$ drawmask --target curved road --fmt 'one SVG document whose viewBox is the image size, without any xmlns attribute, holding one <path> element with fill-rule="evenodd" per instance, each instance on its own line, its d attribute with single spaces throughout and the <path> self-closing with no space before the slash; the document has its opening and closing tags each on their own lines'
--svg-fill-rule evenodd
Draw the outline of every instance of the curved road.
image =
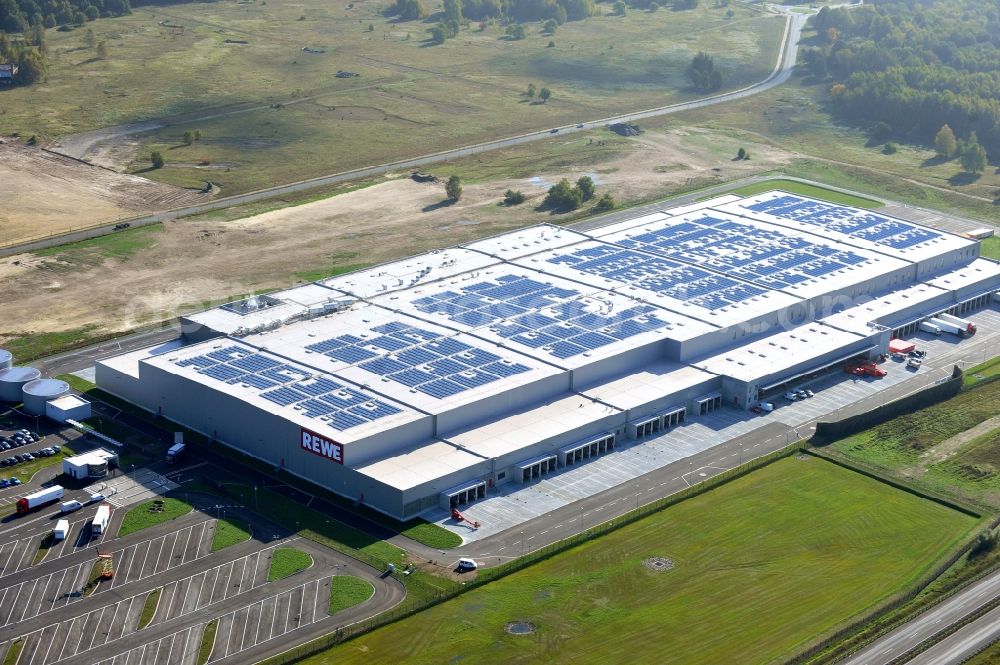
<svg viewBox="0 0 1000 665">
<path fill-rule="evenodd" d="M 782 84 L 790 78 L 796 62 L 799 40 L 808 15 L 800 13 L 788 12 L 781 50 L 774 68 L 767 78 L 750 86 L 696 100 L 599 119 L 472 145 L 413 158 L 347 171 L 216 200 L 192 206 L 170 210 L 128 220 L 133 227 L 147 225 L 320 187 L 382 174 L 395 170 L 404 170 L 550 138 L 554 135 L 584 131 L 620 122 L 628 122 L 702 108 L 752 96 Z M 116 222 L 81 231 L 73 232 L 35 241 L 0 248 L 0 257 L 99 236 L 115 231 Z"/>
</svg>

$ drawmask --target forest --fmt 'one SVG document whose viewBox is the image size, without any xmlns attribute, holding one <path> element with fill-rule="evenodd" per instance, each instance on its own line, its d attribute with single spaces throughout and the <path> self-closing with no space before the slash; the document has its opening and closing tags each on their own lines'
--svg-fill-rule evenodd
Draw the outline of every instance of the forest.
<svg viewBox="0 0 1000 665">
<path fill-rule="evenodd" d="M 812 78 L 829 83 L 834 112 L 845 120 L 870 128 L 881 139 L 892 137 L 931 145 L 944 124 L 949 126 L 961 144 L 981 144 L 989 155 L 1000 156 L 1000 0 L 880 0 L 877 5 L 822 10 L 810 20 L 817 32 L 816 45 L 803 51 L 802 64 Z"/>
</svg>

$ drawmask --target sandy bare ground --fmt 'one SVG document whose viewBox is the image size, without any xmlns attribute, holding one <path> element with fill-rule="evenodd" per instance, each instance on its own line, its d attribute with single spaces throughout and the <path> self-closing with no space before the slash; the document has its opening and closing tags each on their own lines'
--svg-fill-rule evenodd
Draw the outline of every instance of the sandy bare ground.
<svg viewBox="0 0 1000 665">
<path fill-rule="evenodd" d="M 169 318 L 213 301 L 243 293 L 295 284 L 296 274 L 343 264 L 372 264 L 545 221 L 559 222 L 562 217 L 535 210 L 548 186 L 565 177 L 573 180 L 585 173 L 595 173 L 599 193 L 610 192 L 619 202 L 661 195 L 692 178 L 733 178 L 757 168 L 771 168 L 793 157 L 763 146 L 746 145 L 756 157 L 752 165 L 712 157 L 691 148 L 682 132 L 650 132 L 629 141 L 630 152 L 609 162 L 584 169 L 542 173 L 530 178 L 466 185 L 460 203 L 443 206 L 443 184 L 419 184 L 407 179 L 395 179 L 312 203 L 229 222 L 177 221 L 168 223 L 152 245 L 123 260 L 103 257 L 97 250 L 74 250 L 46 258 L 26 254 L 0 260 L 0 279 L 4 286 L 4 316 L 0 325 L 0 344 L 7 338 L 93 326 L 96 331 L 118 331 Z M 498 205 L 506 189 L 520 189 L 530 198 L 525 204 L 509 209 Z"/>
<path fill-rule="evenodd" d="M 0 146 L 0 180 L 3 184 L 3 199 L 0 208 L 0 245 L 10 243 L 146 213 L 200 202 L 211 196 L 195 191 L 155 182 L 138 176 L 117 173 L 85 164 L 38 148 L 24 145 L 15 139 L 4 139 Z"/>
</svg>

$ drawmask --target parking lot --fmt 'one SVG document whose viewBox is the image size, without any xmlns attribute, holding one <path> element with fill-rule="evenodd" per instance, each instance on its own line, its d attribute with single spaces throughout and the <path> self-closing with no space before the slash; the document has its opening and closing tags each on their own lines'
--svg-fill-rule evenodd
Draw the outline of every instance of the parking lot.
<svg viewBox="0 0 1000 665">
<path fill-rule="evenodd" d="M 93 649 L 133 635 L 138 631 L 139 616 L 151 589 L 112 603 L 104 605 L 75 617 L 51 624 L 22 637 L 24 644 L 19 664 L 45 665 L 83 654 Z M 192 613 L 254 590 L 266 584 L 271 555 L 275 545 L 266 548 L 221 564 L 209 569 L 163 585 L 156 611 L 149 628 L 181 619 Z M 172 649 L 168 648 L 164 653 L 168 656 Z"/>
<path fill-rule="evenodd" d="M 32 535 L 16 540 L 11 540 L 0 545 L 0 579 L 30 567 L 33 563 L 42 537 L 38 535 Z M 101 544 L 106 534 L 92 534 L 91 518 L 87 517 L 70 522 L 70 528 L 65 539 L 51 547 L 44 558 L 46 563 L 64 556 Z"/>
<path fill-rule="evenodd" d="M 103 585 L 91 596 L 96 598 L 114 588 L 150 577 L 181 565 L 195 561 L 209 554 L 212 537 L 211 520 L 205 520 L 155 538 L 145 540 L 112 552 L 116 573 L 111 585 Z M 0 627 L 24 621 L 84 599 L 82 591 L 87 582 L 94 562 L 94 558 L 88 558 L 75 564 L 45 575 L 0 588 Z M 88 543 L 84 548 L 94 547 L 94 543 Z M 37 537 L 34 546 L 37 551 Z M 72 552 L 65 552 L 64 557 Z"/>
<path fill-rule="evenodd" d="M 295 631 L 327 618 L 327 606 L 329 599 L 329 577 L 327 573 L 318 579 L 313 579 L 218 617 L 214 648 L 208 662 L 243 662 L 239 655 L 254 647 L 289 635 Z M 148 664 L 171 665 L 194 665 L 200 645 L 200 640 L 205 624 L 199 624 L 136 647 L 100 661 L 97 665 L 144 665 Z M 32 665 L 43 661 L 30 661 Z"/>
</svg>

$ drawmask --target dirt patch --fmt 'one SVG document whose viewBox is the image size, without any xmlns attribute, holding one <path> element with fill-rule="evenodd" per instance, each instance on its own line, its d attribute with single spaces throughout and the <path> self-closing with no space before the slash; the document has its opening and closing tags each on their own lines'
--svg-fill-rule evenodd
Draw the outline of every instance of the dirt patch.
<svg viewBox="0 0 1000 665">
<path fill-rule="evenodd" d="M 4 281 L 4 321 L 0 341 L 32 332 L 58 332 L 94 325 L 94 333 L 115 332 L 171 317 L 234 295 L 292 285 L 300 273 L 332 268 L 336 263 L 373 264 L 534 224 L 559 221 L 564 217 L 536 210 L 550 183 L 600 172 L 598 194 L 609 191 L 619 202 L 662 194 L 693 176 L 712 179 L 723 161 L 685 143 L 694 135 L 651 131 L 630 139 L 618 138 L 630 152 L 608 162 L 581 168 L 550 169 L 531 177 L 465 184 L 461 201 L 442 206 L 445 196 L 443 183 L 417 183 L 402 174 L 389 175 L 386 182 L 319 201 L 228 222 L 172 221 L 151 239 L 151 246 L 138 249 L 126 259 L 107 258 L 97 251 L 61 253 L 48 257 L 21 256 L 0 260 L 0 276 Z M 758 168 L 769 168 L 789 158 L 790 154 L 750 145 Z M 524 204 L 510 208 L 498 205 L 507 189 L 521 190 L 528 198 Z M 686 170 L 664 174 L 655 168 L 666 163 L 684 163 Z M 745 162 L 738 162 L 733 169 L 749 169 Z"/>
<path fill-rule="evenodd" d="M 651 557 L 644 560 L 643 564 L 646 569 L 653 572 L 666 572 L 674 569 L 675 565 L 672 559 L 664 557 Z"/>
<path fill-rule="evenodd" d="M 0 145 L 0 179 L 4 184 L 4 199 L 0 211 L 0 242 L 6 244 L 150 212 L 198 203 L 211 197 L 195 191 L 155 182 L 136 176 L 117 173 L 34 147 L 8 141 Z"/>
<path fill-rule="evenodd" d="M 513 621 L 507 623 L 504 629 L 508 634 L 517 635 L 528 635 L 534 633 L 536 629 L 533 623 L 526 621 Z"/>
<path fill-rule="evenodd" d="M 976 426 L 949 438 L 921 454 L 919 460 L 918 469 L 909 469 L 911 473 L 918 471 L 922 474 L 931 466 L 944 461 L 955 454 L 967 443 L 1000 428 L 1000 416 L 994 416 Z"/>
</svg>

